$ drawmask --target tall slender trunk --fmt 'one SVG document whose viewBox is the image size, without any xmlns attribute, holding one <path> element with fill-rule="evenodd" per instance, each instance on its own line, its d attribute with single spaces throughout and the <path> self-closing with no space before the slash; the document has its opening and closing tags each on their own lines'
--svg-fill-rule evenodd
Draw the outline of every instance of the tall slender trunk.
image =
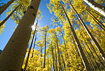
<svg viewBox="0 0 105 71">
<path fill-rule="evenodd" d="M 32 48 L 32 45 L 35 37 L 36 31 L 35 29 L 33 34 L 32 41 L 31 41 L 31 44 L 29 48 L 29 52 L 28 52 L 27 58 L 26 58 L 26 63 L 25 63 L 24 71 L 26 71 L 26 69 L 28 64 L 28 60 L 29 60 L 30 53 Z M 38 23 L 36 23 L 36 27 L 37 27 L 37 25 Z M 35 28 L 36 29 L 36 28 Z"/>
<path fill-rule="evenodd" d="M 42 57 L 42 45 L 41 47 L 41 59 Z M 43 65 L 42 64 L 43 64 L 41 60 L 41 67 L 41 69 Z"/>
<path fill-rule="evenodd" d="M 105 31 L 105 26 L 101 23 L 102 22 L 98 20 L 92 13 L 87 10 L 87 11 L 96 23 Z"/>
<path fill-rule="evenodd" d="M 91 67 L 90 67 L 87 59 L 82 49 L 82 46 L 81 46 L 76 34 L 72 26 L 69 18 L 62 4 L 60 3 L 64 12 L 65 15 L 69 23 L 70 28 L 73 36 L 77 44 L 79 53 L 80 53 L 81 58 L 83 62 L 84 66 L 85 67 L 87 71 L 91 71 Z"/>
<path fill-rule="evenodd" d="M 57 56 L 56 45 L 55 47 L 55 55 L 56 61 L 55 59 L 56 63 L 55 61 L 56 67 L 56 71 L 58 71 L 58 67 L 57 60 L 58 59 Z"/>
<path fill-rule="evenodd" d="M 65 53 L 65 59 L 63 57 L 64 65 L 65 70 L 66 69 L 66 65 L 65 61 L 66 57 L 68 57 L 68 54 L 66 45 L 66 41 L 65 41 L 63 33 L 61 32 L 64 44 L 66 52 L 67 52 L 67 55 Z M 64 52 L 65 52 L 65 51 L 64 50 Z M 62 56 L 63 56 L 63 55 L 62 54 Z"/>
<path fill-rule="evenodd" d="M 92 60 L 89 53 L 86 48 L 84 44 L 81 45 L 83 45 L 84 53 L 85 53 L 88 60 L 91 66 L 91 70 L 94 71 L 95 71 L 94 64 L 93 66 Z M 82 39 L 81 42 L 83 43 Z"/>
<path fill-rule="evenodd" d="M 76 52 L 79 57 L 79 53 L 76 45 L 75 40 L 76 39 L 72 38 L 73 42 L 74 43 Z"/>
<path fill-rule="evenodd" d="M 91 55 L 89 56 L 92 56 L 93 59 L 95 59 L 94 55 L 93 55 L 92 51 L 89 47 L 88 44 L 85 39 L 83 35 L 81 34 L 80 34 L 82 37 L 89 50 Z M 97 67 L 100 71 L 100 69 L 96 61 L 97 60 L 92 61 L 94 62 L 94 65 L 95 63 Z"/>
<path fill-rule="evenodd" d="M 0 71 L 7 71 L 11 70 L 11 71 L 15 70 L 16 71 L 20 71 L 24 60 L 25 55 L 27 48 L 31 33 L 32 29 L 31 27 L 34 23 L 35 17 L 36 19 L 36 14 L 41 0 L 32 0 L 32 2 L 30 6 L 28 7 L 27 11 L 23 17 L 15 31 L 7 44 L 0 56 Z"/>
<path fill-rule="evenodd" d="M 33 51 L 34 52 L 36 40 L 37 38 L 37 29 L 38 19 L 36 24 L 35 31 L 35 37 L 34 44 L 32 49 Z M 33 52 L 32 54 L 31 59 L 33 56 Z"/>
<path fill-rule="evenodd" d="M 58 38 L 57 38 L 57 35 L 56 35 L 56 44 L 57 44 L 57 50 L 58 50 L 58 62 L 59 62 L 59 71 L 61 70 L 62 71 L 62 67 L 61 67 L 61 61 L 60 61 L 60 51 L 58 46 Z M 56 33 L 55 33 L 56 34 Z"/>
<path fill-rule="evenodd" d="M 12 3 L 16 0 L 11 0 L 6 4 L 1 7 L 3 8 L 0 8 L 0 16 Z"/>
<path fill-rule="evenodd" d="M 48 71 L 49 71 L 49 56 L 48 58 Z"/>
<path fill-rule="evenodd" d="M 0 23 L 0 27 L 7 21 L 14 12 L 18 9 L 20 5 L 18 5 L 7 17 Z"/>
<path fill-rule="evenodd" d="M 96 40 L 92 35 L 91 32 L 90 32 L 82 19 L 75 9 L 71 3 L 72 2 L 69 2 L 71 6 L 76 13 L 78 17 L 81 24 L 82 24 L 89 36 L 93 41 L 98 50 L 103 58 L 105 58 L 105 55 L 103 51 L 100 46 Z"/>
<path fill-rule="evenodd" d="M 65 67 L 65 61 L 63 55 L 64 54 L 61 55 L 64 67 L 65 69 L 66 65 Z"/>
<path fill-rule="evenodd" d="M 35 47 L 36 37 L 35 35 L 34 45 L 32 49 L 33 53 L 32 51 L 32 55 L 31 57 L 32 59 L 34 52 L 33 54 Z M 37 32 L 36 31 L 36 33 L 37 33 Z"/>
<path fill-rule="evenodd" d="M 89 39 L 88 42 L 90 44 L 91 48 L 95 54 L 98 59 L 99 62 L 104 69 L 104 64 L 101 58 L 99 57 L 92 44 Z M 98 64 L 98 66 L 99 66 L 99 65 Z"/>
<path fill-rule="evenodd" d="M 99 4 L 92 0 L 82 0 L 85 2 L 91 7 L 98 12 L 105 16 L 105 7 Z"/>
<path fill-rule="evenodd" d="M 56 71 L 55 69 L 55 65 L 54 62 L 55 62 L 54 59 L 55 59 L 54 56 L 53 50 L 54 52 L 53 47 L 52 45 L 51 49 L 52 47 L 52 55 L 53 63 L 53 67 L 54 71 Z M 52 44 L 52 43 L 51 42 L 51 44 Z"/>
<path fill-rule="evenodd" d="M 63 33 L 61 32 L 63 38 L 65 49 L 67 53 L 66 55 L 65 53 L 65 59 L 63 59 L 64 63 L 65 70 L 68 68 L 66 66 L 70 67 L 70 64 L 69 66 L 70 62 L 67 62 L 67 65 L 64 60 L 67 59 L 68 59 L 69 56 L 66 45 L 66 41 L 65 41 Z"/>
<path fill-rule="evenodd" d="M 44 68 L 45 68 L 46 56 L 46 39 L 47 31 L 45 31 L 45 48 L 44 59 Z"/>
<path fill-rule="evenodd" d="M 95 59 L 95 58 L 85 39 L 82 33 L 81 30 L 80 30 L 80 34 L 83 39 L 83 41 L 86 45 L 90 52 L 90 53 L 87 54 L 89 55 L 89 59 L 92 61 L 92 58 Z M 95 65 L 96 64 L 97 65 L 96 60 L 93 61 Z M 93 68 L 95 69 L 94 67 Z M 93 57 L 91 58 L 91 57 Z M 79 28 L 80 29 L 80 28 Z M 86 49 L 87 50 L 87 49 Z M 98 66 L 97 67 L 98 67 Z"/>
<path fill-rule="evenodd" d="M 101 14 L 100 13 L 95 11 L 91 11 L 91 12 L 96 14 L 102 18 L 105 19 L 105 17 Z"/>
<path fill-rule="evenodd" d="M 64 43 L 65 49 L 67 49 L 66 46 L 66 44 L 63 33 L 61 32 Z"/>
</svg>

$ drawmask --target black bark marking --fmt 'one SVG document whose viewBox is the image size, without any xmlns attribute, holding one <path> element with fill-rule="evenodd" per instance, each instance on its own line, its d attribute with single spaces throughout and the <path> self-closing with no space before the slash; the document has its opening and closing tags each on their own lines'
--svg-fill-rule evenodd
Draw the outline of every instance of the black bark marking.
<svg viewBox="0 0 105 71">
<path fill-rule="evenodd" d="M 16 71 L 14 70 L 7 70 L 10 71 Z"/>
<path fill-rule="evenodd" d="M 14 42 L 13 40 L 12 42 Z"/>
<path fill-rule="evenodd" d="M 35 14 L 32 15 L 35 17 Z"/>
<path fill-rule="evenodd" d="M 23 71 L 23 69 L 20 70 Z"/>
<path fill-rule="evenodd" d="M 26 12 L 27 11 L 24 11 L 24 15 Z"/>
<path fill-rule="evenodd" d="M 35 10 L 33 6 L 28 7 Z"/>
</svg>

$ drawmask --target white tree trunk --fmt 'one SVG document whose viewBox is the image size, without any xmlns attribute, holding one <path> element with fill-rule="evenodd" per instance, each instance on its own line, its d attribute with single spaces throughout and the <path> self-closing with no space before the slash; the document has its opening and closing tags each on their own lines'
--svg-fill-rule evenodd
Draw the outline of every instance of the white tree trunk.
<svg viewBox="0 0 105 71">
<path fill-rule="evenodd" d="M 0 16 L 12 3 L 16 0 L 10 0 L 7 4 L 3 5 L 1 9 L 0 10 Z"/>
<path fill-rule="evenodd" d="M 78 38 L 77 37 L 77 36 L 74 29 L 73 28 L 69 18 L 62 4 L 63 3 L 60 3 L 64 12 L 65 15 L 69 24 L 72 34 L 73 37 L 76 42 L 77 47 L 78 45 L 78 50 L 81 58 L 83 62 L 84 66 L 86 69 L 86 71 L 92 71 L 90 65 L 89 67 L 89 63 L 84 53 L 81 45 Z"/>
<path fill-rule="evenodd" d="M 28 8 L 25 14 L 19 24 L 12 36 L 4 49 L 0 56 L 0 71 L 20 71 L 24 60 L 25 55 L 28 45 L 28 44 L 30 37 L 32 29 L 31 27 L 34 23 L 37 11 L 41 0 L 32 0 L 32 2 L 30 6 Z"/>
<path fill-rule="evenodd" d="M 105 16 L 105 7 L 97 3 L 92 0 L 82 0 L 85 2 L 91 7 L 98 12 Z"/>
</svg>

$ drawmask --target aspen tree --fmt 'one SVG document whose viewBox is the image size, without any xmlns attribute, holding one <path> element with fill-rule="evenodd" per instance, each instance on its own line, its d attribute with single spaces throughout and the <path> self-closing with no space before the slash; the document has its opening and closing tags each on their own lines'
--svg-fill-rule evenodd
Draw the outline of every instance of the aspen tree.
<svg viewBox="0 0 105 71">
<path fill-rule="evenodd" d="M 87 59 L 82 49 L 82 46 L 81 46 L 79 41 L 74 30 L 72 26 L 69 18 L 62 4 L 59 2 L 61 5 L 65 15 L 69 23 L 70 28 L 72 32 L 72 34 L 77 44 L 78 48 L 78 50 L 82 59 L 84 66 L 85 67 L 87 71 L 91 71 L 91 67 L 90 67 Z"/>
<path fill-rule="evenodd" d="M 36 14 L 41 0 L 32 0 L 31 4 L 28 8 L 24 16 L 20 22 L 18 26 L 14 32 L 12 36 L 4 49 L 0 56 L 0 71 L 11 71 L 15 70 L 16 71 L 20 71 L 23 63 L 24 58 L 28 44 L 30 37 L 32 29 L 31 27 L 34 23 L 35 17 L 36 19 Z"/>
<path fill-rule="evenodd" d="M 0 16 L 12 3 L 16 0 L 10 0 L 7 4 L 3 5 L 0 9 Z"/>
<path fill-rule="evenodd" d="M 73 6 L 69 0 L 69 2 L 70 4 L 73 9 L 77 15 L 79 20 L 81 24 L 82 26 L 83 24 L 83 26 L 91 39 L 92 39 L 95 45 L 100 53 L 100 54 L 103 58 L 104 60 L 105 56 L 105 55 L 99 44 L 93 36 L 89 30 L 80 16 Z"/>
<path fill-rule="evenodd" d="M 49 28 L 47 24 L 46 26 L 42 28 L 42 30 L 44 33 L 44 42 L 45 48 L 44 59 L 44 63 L 43 67 L 45 68 L 46 64 L 46 52 L 47 54 L 46 50 L 47 46 L 46 48 L 47 42 L 47 32 Z"/>
<path fill-rule="evenodd" d="M 0 23 L 0 28 L 10 17 L 17 9 L 20 5 L 18 5 L 7 17 Z"/>
<path fill-rule="evenodd" d="M 58 54 L 58 58 L 59 66 L 59 71 L 61 70 L 62 71 L 61 63 L 60 56 L 60 51 L 58 45 L 58 39 L 55 31 L 56 41 L 56 45 Z"/>
<path fill-rule="evenodd" d="M 54 53 L 53 46 L 52 45 L 52 41 L 51 43 L 52 55 L 53 63 L 53 67 L 54 71 L 56 71 L 55 69 L 55 65 L 54 62 L 55 64 L 54 58 L 55 60 Z"/>
<path fill-rule="evenodd" d="M 47 34 L 46 36 L 47 32 L 46 30 L 45 32 L 45 49 L 44 60 L 44 66 L 43 66 L 45 69 L 46 59 L 46 38 Z"/>
<path fill-rule="evenodd" d="M 89 14 L 98 25 L 105 31 L 105 26 L 93 15 L 92 14 L 92 13 L 87 10 L 87 11 Z"/>
<path fill-rule="evenodd" d="M 82 0 L 85 2 L 91 7 L 95 10 L 99 12 L 100 13 L 105 16 L 105 7 L 99 4 L 92 0 Z"/>
</svg>

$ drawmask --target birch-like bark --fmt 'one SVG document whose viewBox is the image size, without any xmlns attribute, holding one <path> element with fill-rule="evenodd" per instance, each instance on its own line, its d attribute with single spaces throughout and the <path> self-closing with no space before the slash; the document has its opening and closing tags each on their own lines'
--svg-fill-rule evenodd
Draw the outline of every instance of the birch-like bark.
<svg viewBox="0 0 105 71">
<path fill-rule="evenodd" d="M 99 4 L 92 0 L 82 0 L 85 2 L 91 7 L 98 12 L 105 16 L 105 7 Z"/>
<path fill-rule="evenodd" d="M 90 67 L 87 59 L 83 51 L 82 46 L 81 46 L 76 34 L 72 26 L 69 18 L 62 4 L 63 3 L 60 3 L 62 7 L 63 10 L 68 22 L 69 22 L 69 25 L 73 36 L 75 40 L 78 47 L 78 50 L 80 54 L 82 60 L 85 68 L 86 68 L 87 71 L 91 71 L 91 67 Z"/>
<path fill-rule="evenodd" d="M 12 3 L 16 0 L 10 0 L 7 4 L 3 5 L 0 9 L 0 16 Z"/>
<path fill-rule="evenodd" d="M 31 4 L 28 8 L 25 14 L 20 22 L 18 26 L 14 32 L 12 36 L 8 42 L 6 46 L 0 56 L 0 71 L 20 71 L 23 63 L 27 48 L 29 40 L 31 35 L 32 29 L 31 27 L 34 23 L 36 16 L 37 11 L 41 0 L 32 0 Z"/>
<path fill-rule="evenodd" d="M 93 59 L 95 59 L 95 56 L 93 55 L 92 51 L 89 47 L 88 44 L 84 38 L 83 33 L 82 35 L 80 31 L 80 34 L 82 37 L 89 50 L 90 52 L 90 58 L 92 56 Z M 92 64 L 96 64 L 96 65 L 95 69 L 97 67 L 100 71 L 100 68 L 97 63 L 96 60 L 92 61 L 95 63 Z M 91 60 L 92 60 L 92 59 L 91 58 Z"/>
<path fill-rule="evenodd" d="M 102 66 L 104 69 L 104 65 L 103 61 L 98 55 L 91 42 L 90 41 L 89 39 L 88 42 L 90 45 L 92 50 L 95 54 L 98 59 L 99 62 Z M 99 67 L 99 64 L 98 65 Z"/>
<path fill-rule="evenodd" d="M 72 2 L 69 2 L 71 6 L 77 15 L 80 23 L 81 23 L 81 26 L 82 24 L 90 38 L 92 39 L 95 45 L 100 53 L 100 54 L 104 60 L 105 56 L 105 55 L 99 44 L 93 36 L 89 30 L 80 16 L 71 3 Z"/>
<path fill-rule="evenodd" d="M 79 30 L 80 30 L 80 34 L 83 39 L 83 41 L 86 45 L 89 50 L 90 53 L 88 53 L 88 54 L 90 58 L 88 59 L 91 60 L 91 61 L 94 62 L 93 65 L 96 64 L 97 65 L 96 63 L 96 60 L 92 61 L 92 58 L 95 59 L 95 58 L 91 50 L 89 47 L 79 27 Z M 93 57 L 91 58 L 91 56 Z M 94 69 L 96 69 L 93 67 Z M 88 50 L 86 49 L 86 50 Z M 82 40 L 81 40 L 82 41 Z M 95 61 L 95 62 L 94 61 Z"/>
<path fill-rule="evenodd" d="M 93 66 L 92 60 L 89 53 L 86 48 L 84 44 L 82 44 L 84 50 L 85 56 L 86 54 L 87 60 L 88 60 L 91 67 L 91 70 L 94 71 L 95 71 L 94 64 Z M 83 40 L 79 40 L 83 43 L 84 43 Z"/>
<path fill-rule="evenodd" d="M 88 9 L 87 11 L 89 14 L 98 25 L 105 31 L 105 26 L 100 22 L 102 21 L 99 21 L 91 12 L 90 13 Z"/>
</svg>

